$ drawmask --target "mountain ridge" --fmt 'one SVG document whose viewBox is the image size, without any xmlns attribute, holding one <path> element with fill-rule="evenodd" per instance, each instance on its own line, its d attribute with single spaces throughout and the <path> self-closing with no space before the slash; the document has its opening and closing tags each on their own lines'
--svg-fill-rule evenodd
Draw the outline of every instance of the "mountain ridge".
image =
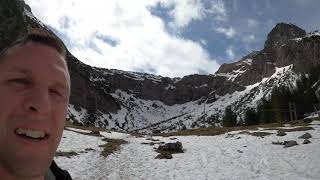
<svg viewBox="0 0 320 180">
<path fill-rule="evenodd" d="M 231 105 L 238 114 L 242 114 L 247 107 L 255 107 L 261 98 L 269 96 L 273 88 L 280 84 L 284 84 L 293 87 L 300 74 L 305 74 L 313 67 L 320 64 L 320 35 L 317 30 L 308 34 L 300 28 L 292 24 L 279 23 L 269 32 L 264 48 L 260 51 L 254 51 L 236 62 L 222 65 L 215 74 L 206 75 L 194 74 L 185 76 L 181 78 L 171 78 L 142 73 L 92 67 L 81 62 L 68 51 L 67 60 L 72 81 L 72 88 L 68 116 L 69 121 L 128 131 L 142 129 L 147 132 L 158 130 L 169 131 L 188 128 L 215 126 L 219 126 L 226 106 Z M 25 30 L 27 25 L 35 27 L 42 27 L 52 31 L 32 14 L 30 7 L 20 0 L 3 0 L 2 9 L 9 8 L 16 9 L 16 26 L 19 31 L 11 32 L 6 29 L 4 23 L 0 24 L 0 31 L 13 37 L 13 33 L 20 34 Z M 8 40 L 1 42 L 1 47 L 5 46 Z M 1 17 L 6 18 L 2 13 L 6 11 L 1 11 Z"/>
</svg>

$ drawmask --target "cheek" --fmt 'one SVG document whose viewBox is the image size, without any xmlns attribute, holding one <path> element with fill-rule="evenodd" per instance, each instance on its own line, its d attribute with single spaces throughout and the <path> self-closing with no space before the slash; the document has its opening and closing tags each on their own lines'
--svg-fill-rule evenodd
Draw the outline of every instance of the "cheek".
<svg viewBox="0 0 320 180">
<path fill-rule="evenodd" d="M 53 112 L 54 116 L 53 121 L 55 127 L 58 132 L 62 131 L 65 124 L 67 112 L 67 105 L 63 105 L 63 106 L 56 107 L 52 107 L 54 108 L 54 114 Z"/>
<path fill-rule="evenodd" d="M 4 148 L 2 147 L 11 142 L 8 139 L 12 137 L 13 130 L 16 123 L 17 123 L 21 113 L 21 109 L 19 104 L 22 104 L 17 100 L 17 96 L 8 96 L 8 94 L 5 95 L 0 93 L 0 145 L 1 143 L 0 148 Z"/>
<path fill-rule="evenodd" d="M 66 119 L 66 115 L 67 111 L 65 108 L 55 108 L 54 116 L 52 124 L 51 129 L 55 137 L 54 138 L 54 143 L 56 147 L 58 146 L 61 139 L 62 134 L 63 132 Z"/>
<path fill-rule="evenodd" d="M 2 131 L 9 126 L 9 125 L 14 123 L 16 118 L 21 112 L 21 107 L 22 101 L 19 100 L 18 96 L 5 95 L 0 93 L 0 127 L 1 131 Z"/>
</svg>

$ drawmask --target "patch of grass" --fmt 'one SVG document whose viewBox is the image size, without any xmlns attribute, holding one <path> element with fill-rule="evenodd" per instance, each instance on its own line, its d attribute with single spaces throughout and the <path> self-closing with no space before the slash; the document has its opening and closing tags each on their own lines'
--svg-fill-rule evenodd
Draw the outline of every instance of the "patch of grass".
<svg viewBox="0 0 320 180">
<path fill-rule="evenodd" d="M 246 134 L 258 137 L 262 137 L 267 136 L 272 134 L 274 133 L 264 132 L 253 132 L 243 131 L 238 134 Z"/>
<path fill-rule="evenodd" d="M 259 130 L 257 129 L 260 128 L 265 128 L 265 130 L 280 130 L 284 132 L 305 131 L 310 130 L 314 130 L 314 128 L 307 126 L 310 124 L 305 123 L 304 124 L 302 120 L 297 121 L 287 122 L 285 124 L 291 124 L 294 126 L 303 126 L 290 129 L 284 129 L 280 128 L 285 126 L 284 125 L 284 123 L 278 123 L 262 124 L 250 126 L 246 126 L 226 127 L 213 127 L 205 128 L 191 129 L 180 131 L 168 133 L 153 134 L 153 135 L 158 136 L 162 136 L 166 137 L 173 136 L 189 136 L 193 135 L 204 136 L 214 136 L 223 134 L 234 131 Z M 254 132 L 249 135 L 258 136 L 262 136 L 271 135 L 269 134 L 265 134 L 269 132 Z"/>
<path fill-rule="evenodd" d="M 74 124 L 70 123 L 72 122 L 66 121 L 66 122 L 65 127 L 67 127 L 79 129 L 86 130 L 95 131 L 110 132 L 110 131 L 104 128 L 97 127 L 93 126 L 89 126 L 81 125 L 83 126 Z"/>
<path fill-rule="evenodd" d="M 55 155 L 55 156 L 59 157 L 58 156 L 66 157 L 69 158 L 73 156 L 80 155 L 74 151 L 65 152 L 61 151 L 57 151 Z"/>
<path fill-rule="evenodd" d="M 213 136 L 227 133 L 232 131 L 251 130 L 258 130 L 259 127 L 262 128 L 283 127 L 283 124 L 277 123 L 272 123 L 270 124 L 263 124 L 251 126 L 245 126 L 227 127 L 212 127 L 206 128 L 192 129 L 175 132 L 170 133 L 156 134 L 154 135 L 166 136 L 164 137 L 173 136 L 187 136 L 191 135 L 208 136 Z"/>
<path fill-rule="evenodd" d="M 138 133 L 133 133 L 117 130 L 112 130 L 100 127 L 96 127 L 91 125 L 87 126 L 88 125 L 80 125 L 72 124 L 71 122 L 67 121 L 66 120 L 65 128 L 73 128 L 77 129 L 86 130 L 94 132 L 98 131 L 102 132 L 106 132 L 110 133 L 111 131 L 114 132 L 125 133 L 133 135 L 131 136 L 139 137 L 143 137 L 144 134 Z M 89 134 L 84 134 L 87 135 Z"/>
<path fill-rule="evenodd" d="M 207 136 L 213 136 L 223 134 L 232 131 L 240 130 L 244 130 L 248 128 L 240 127 L 221 127 L 223 128 L 215 127 L 210 127 L 208 128 L 190 129 L 182 131 L 167 133 L 161 134 L 157 134 L 155 135 L 165 136 L 163 137 L 176 136 L 188 136 L 192 135 Z M 257 130 L 257 128 L 254 128 L 254 130 Z"/>
<path fill-rule="evenodd" d="M 289 124 L 293 126 L 308 126 L 309 124 L 310 123 L 306 123 L 302 120 L 298 120 L 294 121 L 291 121 L 286 124 Z"/>
<path fill-rule="evenodd" d="M 282 129 L 279 131 L 286 132 L 292 132 L 303 131 L 314 130 L 314 128 L 313 127 L 305 126 L 303 127 L 298 127 L 290 129 Z"/>
<path fill-rule="evenodd" d="M 106 142 L 108 143 L 99 146 L 99 147 L 103 147 L 103 151 L 101 153 L 102 156 L 106 157 L 114 152 L 119 150 L 121 145 L 124 144 L 128 143 L 128 142 L 122 139 L 115 139 L 103 138 L 105 139 L 101 139 Z"/>
<path fill-rule="evenodd" d="M 98 137 L 102 137 L 102 135 L 90 132 L 81 132 L 70 129 L 66 127 L 65 126 L 65 130 L 71 131 L 77 133 L 85 135 L 93 136 Z"/>
<path fill-rule="evenodd" d="M 303 131 L 314 130 L 314 128 L 312 127 L 307 126 L 304 126 L 300 127 L 293 127 L 289 129 L 275 128 L 269 128 L 264 130 L 277 130 L 283 132 L 292 132 Z"/>
</svg>

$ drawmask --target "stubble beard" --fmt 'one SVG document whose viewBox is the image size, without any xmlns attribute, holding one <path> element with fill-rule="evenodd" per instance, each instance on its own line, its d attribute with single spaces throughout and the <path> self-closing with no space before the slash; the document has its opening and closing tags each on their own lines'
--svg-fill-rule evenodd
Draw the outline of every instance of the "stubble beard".
<svg viewBox="0 0 320 180">
<path fill-rule="evenodd" d="M 49 153 L 51 154 L 41 157 L 35 157 L 31 155 L 30 157 L 25 157 L 26 155 L 18 157 L 11 151 L 11 155 L 10 157 L 9 153 L 5 154 L 2 153 L 0 156 L 0 167 L 10 175 L 19 179 L 34 179 L 42 177 L 46 174 L 53 159 L 54 153 Z"/>
</svg>

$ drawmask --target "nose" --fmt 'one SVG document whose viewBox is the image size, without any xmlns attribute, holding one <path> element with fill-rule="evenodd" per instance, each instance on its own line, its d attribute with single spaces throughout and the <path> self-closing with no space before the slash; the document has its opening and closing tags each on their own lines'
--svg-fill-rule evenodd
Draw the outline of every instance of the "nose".
<svg viewBox="0 0 320 180">
<path fill-rule="evenodd" d="M 50 98 L 48 92 L 49 91 L 45 88 L 41 88 L 40 87 L 36 88 L 33 88 L 28 91 L 25 97 L 24 104 L 24 109 L 29 112 L 32 112 L 41 114 L 45 114 L 49 113 L 51 109 L 51 105 Z"/>
</svg>

